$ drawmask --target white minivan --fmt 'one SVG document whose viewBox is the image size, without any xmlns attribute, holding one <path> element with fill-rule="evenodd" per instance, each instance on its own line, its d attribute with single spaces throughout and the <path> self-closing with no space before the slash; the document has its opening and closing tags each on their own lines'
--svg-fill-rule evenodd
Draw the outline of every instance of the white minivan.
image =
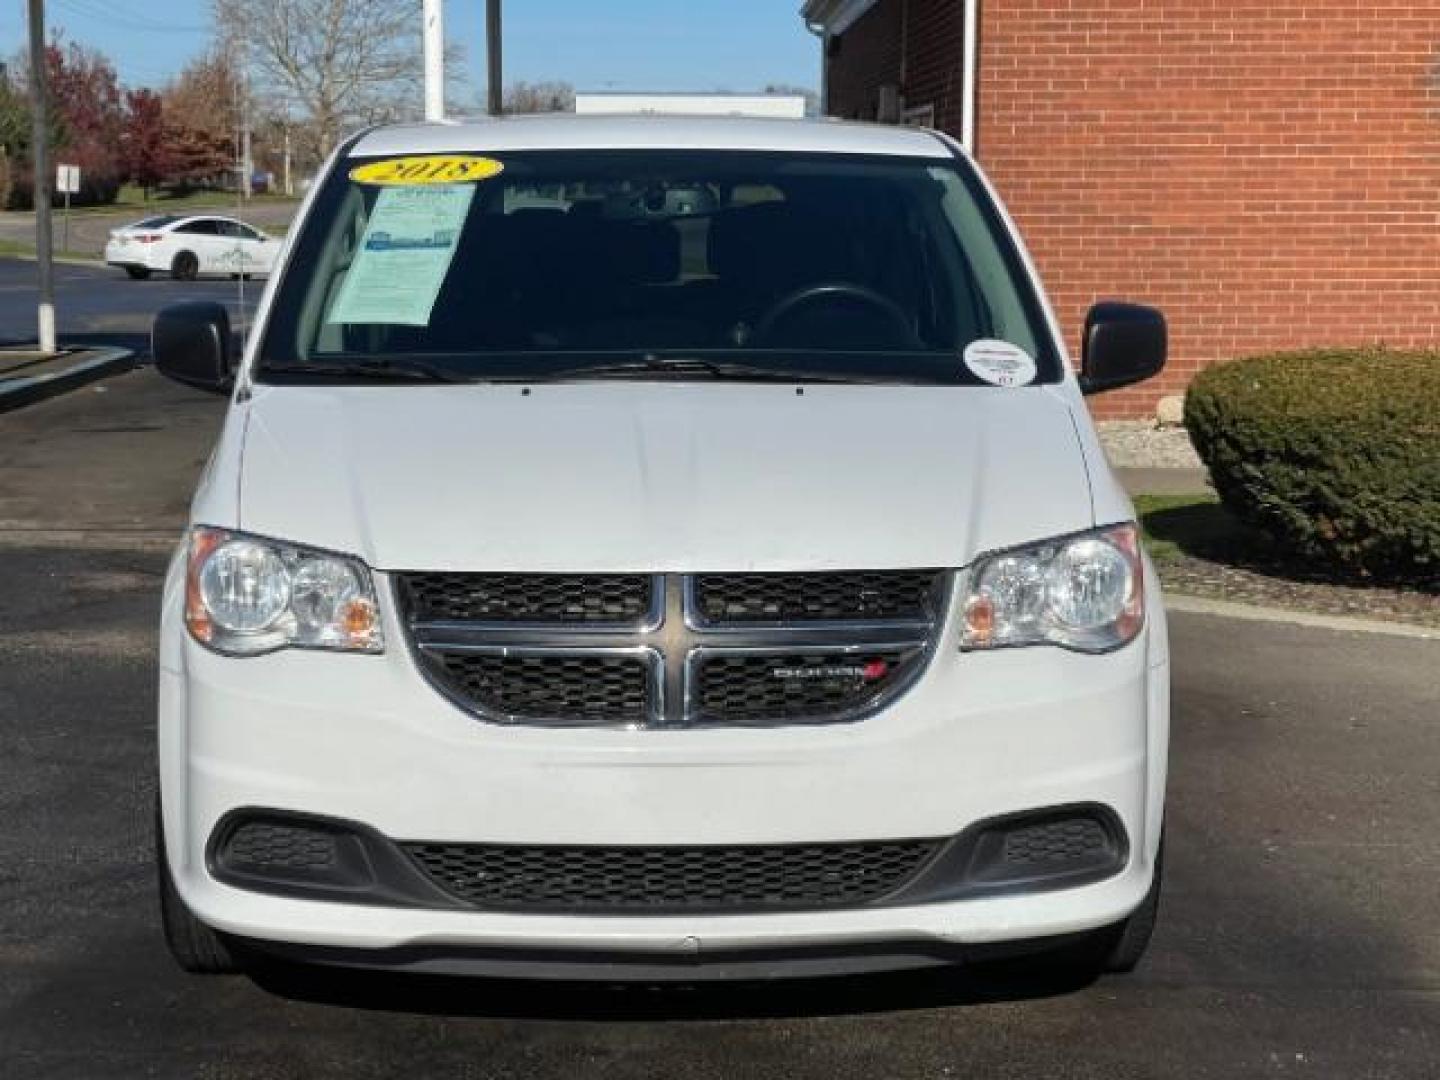
<svg viewBox="0 0 1440 1080">
<path fill-rule="evenodd" d="M 1166 323 L 1153 309 L 1107 301 L 1090 311 L 1077 372 L 1016 232 L 977 167 L 946 135 L 899 127 L 739 118 L 549 117 L 375 128 L 342 146 L 308 195 L 239 355 L 223 307 L 191 302 L 160 313 L 152 341 L 160 372 L 229 397 L 228 413 L 165 584 L 160 645 L 158 863 L 166 938 L 185 970 L 230 971 L 260 957 L 404 971 L 637 980 L 773 977 L 918 967 L 1036 951 L 1101 971 L 1133 968 L 1155 925 L 1161 874 L 1170 690 L 1165 615 L 1130 503 L 1106 464 L 1081 395 L 1139 381 L 1164 366 Z"/>
</svg>

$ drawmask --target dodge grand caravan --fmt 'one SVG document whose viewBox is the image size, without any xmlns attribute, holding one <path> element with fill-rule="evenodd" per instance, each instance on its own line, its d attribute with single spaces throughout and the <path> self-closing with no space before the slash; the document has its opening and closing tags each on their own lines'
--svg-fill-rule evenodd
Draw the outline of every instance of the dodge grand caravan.
<svg viewBox="0 0 1440 1080">
<path fill-rule="evenodd" d="M 1104 302 L 1090 312 L 1075 370 L 1018 235 L 976 165 L 940 133 L 828 122 L 566 117 L 376 128 L 341 147 L 306 200 L 239 352 L 223 307 L 195 301 L 160 313 L 152 340 L 160 371 L 229 397 L 228 413 L 165 583 L 160 654 L 158 864 L 166 939 L 188 971 L 233 971 L 255 955 L 397 970 L 656 980 L 817 974 L 950 963 L 1025 949 L 1126 971 L 1142 956 L 1158 911 L 1168 735 L 1168 648 L 1159 591 L 1128 502 L 1103 459 L 1082 396 L 1146 378 L 1164 365 L 1166 324 L 1151 308 Z"/>
</svg>

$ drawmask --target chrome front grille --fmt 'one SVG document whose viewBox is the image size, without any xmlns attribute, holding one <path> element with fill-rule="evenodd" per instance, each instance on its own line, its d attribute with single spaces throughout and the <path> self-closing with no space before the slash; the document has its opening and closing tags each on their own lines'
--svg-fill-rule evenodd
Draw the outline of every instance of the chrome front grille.
<svg viewBox="0 0 1440 1080">
<path fill-rule="evenodd" d="M 951 575 L 939 570 L 902 571 L 643 575 L 404 573 L 394 575 L 394 591 L 421 669 L 440 691 L 484 720 L 503 724 L 636 727 L 769 726 L 846 722 L 861 719 L 889 703 L 912 684 L 927 663 L 948 599 Z"/>
<path fill-rule="evenodd" d="M 732 623 L 805 623 L 825 621 L 897 620 L 928 620 L 934 617 L 935 571 L 906 571 L 810 572 L 778 574 L 752 573 L 703 574 L 693 577 L 693 606 L 705 623 L 713 625 Z"/>
<path fill-rule="evenodd" d="M 653 709 L 650 695 L 654 692 L 653 663 L 649 654 L 639 651 L 632 654 L 571 654 L 507 650 L 503 652 L 437 652 L 432 663 L 445 684 L 483 713 L 509 722 L 572 723 L 578 725 L 622 724 L 645 719 Z"/>
<path fill-rule="evenodd" d="M 398 578 L 405 606 L 417 622 L 443 621 L 639 627 L 657 622 L 663 587 L 655 576 L 642 574 L 620 575 L 446 573 L 408 573 Z"/>
</svg>

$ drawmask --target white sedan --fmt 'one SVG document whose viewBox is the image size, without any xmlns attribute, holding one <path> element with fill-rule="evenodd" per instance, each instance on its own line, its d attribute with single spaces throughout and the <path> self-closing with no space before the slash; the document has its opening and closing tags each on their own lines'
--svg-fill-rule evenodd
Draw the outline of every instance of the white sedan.
<svg viewBox="0 0 1440 1080">
<path fill-rule="evenodd" d="M 277 239 L 241 221 L 227 217 L 208 215 L 177 216 L 165 215 L 147 218 L 130 225 L 111 231 L 104 253 L 106 263 L 123 269 L 134 279 L 145 279 L 155 272 L 167 272 L 176 280 L 194 280 L 199 274 L 244 275 L 268 275 L 281 245 Z"/>
</svg>

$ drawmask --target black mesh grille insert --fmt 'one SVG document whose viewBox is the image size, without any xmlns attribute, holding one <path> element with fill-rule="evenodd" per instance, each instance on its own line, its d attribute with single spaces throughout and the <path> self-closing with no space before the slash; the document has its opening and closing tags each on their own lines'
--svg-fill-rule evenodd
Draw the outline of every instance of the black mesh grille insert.
<svg viewBox="0 0 1440 1080">
<path fill-rule="evenodd" d="M 412 622 L 459 621 L 565 624 L 634 624 L 642 621 L 652 606 L 653 582 L 649 575 L 438 573 L 397 574 L 398 586 Z"/>
<path fill-rule="evenodd" d="M 724 722 L 799 721 L 829 717 L 861 707 L 880 696 L 909 671 L 923 653 L 918 649 L 893 649 L 850 654 L 821 653 L 771 654 L 721 654 L 702 656 L 695 667 L 693 692 L 703 718 Z"/>
<path fill-rule="evenodd" d="M 238 869 L 253 868 L 315 871 L 331 869 L 337 858 L 335 837 L 314 829 L 269 822 L 249 822 L 240 826 L 225 841 L 221 859 L 228 866 Z"/>
<path fill-rule="evenodd" d="M 436 678 L 461 700 L 494 716 L 581 724 L 642 722 L 647 719 L 651 692 L 647 664 L 641 657 L 594 655 L 508 656 L 497 654 L 444 652 L 427 656 L 427 662 Z"/>
<path fill-rule="evenodd" d="M 1090 860 L 1109 852 L 1111 845 L 1108 833 L 1099 821 L 1089 817 L 1073 817 L 1019 827 L 1005 833 L 1003 859 L 1011 865 L 1036 866 L 1051 863 L 1064 863 Z"/>
<path fill-rule="evenodd" d="M 695 581 L 696 602 L 705 621 L 714 624 L 764 622 L 787 623 L 832 620 L 866 621 L 903 619 L 926 620 L 934 617 L 936 595 L 941 585 L 941 572 L 932 570 L 795 573 L 717 573 L 698 575 Z"/>
<path fill-rule="evenodd" d="M 921 840 L 775 847 L 520 847 L 465 844 L 408 843 L 404 849 L 438 885 L 462 900 L 483 908 L 523 911 L 585 911 L 597 913 L 671 910 L 726 912 L 854 906 L 881 898 L 912 879 L 936 852 L 939 841 Z"/>
</svg>

